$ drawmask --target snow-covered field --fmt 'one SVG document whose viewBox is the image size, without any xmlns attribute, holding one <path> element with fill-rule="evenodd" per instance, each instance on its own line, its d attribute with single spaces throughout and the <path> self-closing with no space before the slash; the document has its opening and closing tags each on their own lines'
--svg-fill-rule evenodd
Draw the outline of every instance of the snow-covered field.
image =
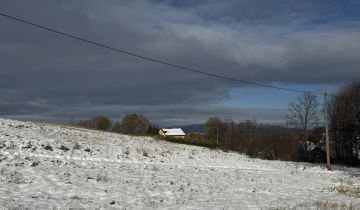
<svg viewBox="0 0 360 210">
<path fill-rule="evenodd" d="M 111 133 L 68 127 L 0 119 L 0 208 L 9 209 L 292 209 L 315 209 L 319 208 L 360 209 L 360 169 L 338 167 L 332 171 L 328 171 L 322 166 L 303 163 L 298 163 L 252 159 L 240 154 L 192 146 L 175 144 L 146 137 L 134 137 Z"/>
</svg>

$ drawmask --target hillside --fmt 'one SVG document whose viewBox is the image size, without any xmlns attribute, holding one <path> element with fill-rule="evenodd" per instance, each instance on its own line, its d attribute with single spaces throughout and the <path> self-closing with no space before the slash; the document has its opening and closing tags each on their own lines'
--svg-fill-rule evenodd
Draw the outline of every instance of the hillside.
<svg viewBox="0 0 360 210">
<path fill-rule="evenodd" d="M 196 132 L 201 133 L 205 133 L 205 126 L 202 124 L 194 124 L 192 125 L 175 126 L 172 126 L 168 128 L 176 127 L 180 127 L 185 133 Z"/>
<path fill-rule="evenodd" d="M 266 132 L 270 132 L 283 133 L 296 131 L 296 129 L 292 128 L 287 128 L 283 126 L 277 125 L 271 125 L 261 124 L 257 123 L 255 128 L 252 128 L 251 131 L 264 133 Z M 167 128 L 175 128 L 179 127 L 180 128 L 186 133 L 192 132 L 205 133 L 205 125 L 203 124 L 195 124 L 191 125 L 174 126 L 170 126 Z"/>
<path fill-rule="evenodd" d="M 301 208 L 360 208 L 360 169 L 338 167 L 333 171 L 328 171 L 321 166 L 303 163 L 298 163 L 252 159 L 240 154 L 186 145 L 175 144 L 146 137 L 137 137 L 69 127 L 0 119 L 0 202 L 5 209 L 68 209 L 72 208 L 101 209 L 238 209 Z"/>
</svg>

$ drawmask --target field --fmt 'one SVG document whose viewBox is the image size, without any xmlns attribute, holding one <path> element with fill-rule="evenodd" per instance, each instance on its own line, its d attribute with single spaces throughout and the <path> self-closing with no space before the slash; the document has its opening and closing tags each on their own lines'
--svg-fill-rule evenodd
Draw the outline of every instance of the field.
<svg viewBox="0 0 360 210">
<path fill-rule="evenodd" d="M 8 209 L 360 209 L 360 169 L 336 166 L 333 171 L 327 171 L 323 165 L 252 159 L 240 154 L 193 146 L 177 144 L 147 137 L 136 137 L 112 133 L 55 125 L 0 119 L 0 198 L 1 208 Z"/>
</svg>

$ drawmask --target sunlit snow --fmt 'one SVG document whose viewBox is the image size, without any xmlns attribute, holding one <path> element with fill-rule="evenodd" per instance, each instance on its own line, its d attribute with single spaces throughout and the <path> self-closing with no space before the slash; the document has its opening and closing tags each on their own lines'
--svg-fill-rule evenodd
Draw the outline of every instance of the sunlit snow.
<svg viewBox="0 0 360 210">
<path fill-rule="evenodd" d="M 309 209 L 329 205 L 348 208 L 360 209 L 360 169 L 336 166 L 333 171 L 327 171 L 323 165 L 252 159 L 244 155 L 199 147 L 172 143 L 147 137 L 136 137 L 112 133 L 70 127 L 0 119 L 0 202 L 5 209 L 259 209 L 282 208 Z"/>
</svg>

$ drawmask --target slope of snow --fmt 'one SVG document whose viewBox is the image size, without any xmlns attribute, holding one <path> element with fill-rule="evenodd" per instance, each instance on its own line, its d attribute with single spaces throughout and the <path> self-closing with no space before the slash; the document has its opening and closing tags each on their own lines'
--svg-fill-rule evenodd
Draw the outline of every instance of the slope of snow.
<svg viewBox="0 0 360 210">
<path fill-rule="evenodd" d="M 192 146 L 175 144 L 146 137 L 137 137 L 70 127 L 0 119 L 0 202 L 3 209 L 266 209 L 277 208 L 314 209 L 324 207 L 348 208 L 352 207 L 360 209 L 360 169 L 340 167 L 333 171 L 328 171 L 321 166 L 310 164 L 252 159 L 240 154 Z"/>
</svg>

